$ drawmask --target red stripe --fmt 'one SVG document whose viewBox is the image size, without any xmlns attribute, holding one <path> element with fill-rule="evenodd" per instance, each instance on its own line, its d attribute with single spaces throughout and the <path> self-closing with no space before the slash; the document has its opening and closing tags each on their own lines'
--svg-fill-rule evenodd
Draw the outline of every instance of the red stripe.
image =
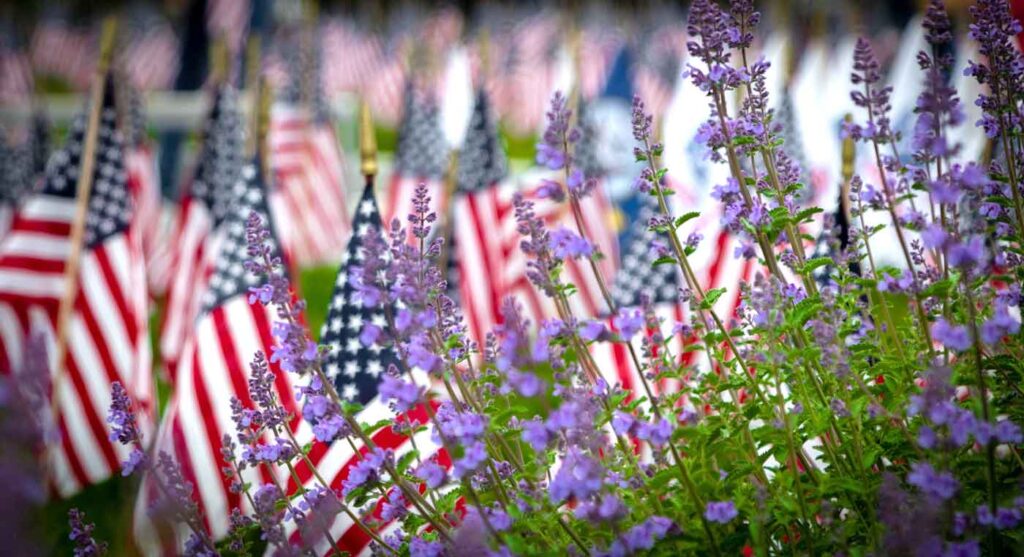
<svg viewBox="0 0 1024 557">
<path fill-rule="evenodd" d="M 25 232 L 38 233 L 56 236 L 67 237 L 70 235 L 71 227 L 69 222 L 65 221 L 52 221 L 28 218 L 18 213 L 15 217 L 10 229 L 10 234 L 18 232 Z"/>
<path fill-rule="evenodd" d="M 124 324 L 128 334 L 128 338 L 133 342 L 138 336 L 138 325 L 134 313 L 130 308 L 125 298 L 125 293 L 122 289 L 122 286 L 115 273 L 107 256 L 107 246 L 103 245 L 92 251 L 101 270 L 103 276 L 106 282 L 113 301 Z M 128 241 L 127 237 L 122 240 Z"/>
<path fill-rule="evenodd" d="M 103 331 L 96 318 L 89 301 L 85 295 L 80 292 L 75 301 L 76 314 L 81 318 L 91 338 L 89 343 L 94 349 L 103 365 L 107 381 L 111 383 L 122 380 L 111 353 L 112 348 L 106 341 Z M 68 360 L 72 358 L 69 345 Z M 69 339 L 69 343 L 73 343 L 75 339 Z"/>
<path fill-rule="evenodd" d="M 62 445 L 73 476 L 79 485 L 89 485 L 90 481 L 82 465 L 76 450 L 70 441 L 70 437 L 65 418 L 63 414 L 58 414 L 58 428 L 60 433 Z"/>
<path fill-rule="evenodd" d="M 30 271 L 40 275 L 63 275 L 64 271 L 65 263 L 63 259 L 59 260 L 22 255 L 18 256 L 12 255 L 8 255 L 0 259 L 0 268 L 16 270 Z"/>
<path fill-rule="evenodd" d="M 65 364 L 65 371 L 64 376 L 71 379 L 82 411 L 85 416 L 89 428 L 92 432 L 96 443 L 99 447 L 103 458 L 106 462 L 109 470 L 119 470 L 118 460 L 110 441 L 104 422 L 97 413 L 100 410 L 94 407 L 81 375 L 80 371 L 69 351 Z M 88 458 L 92 455 L 80 455 Z M 82 485 L 88 485 L 87 481 Z"/>
<path fill-rule="evenodd" d="M 218 475 L 221 468 L 228 466 L 222 455 L 221 431 L 212 407 L 205 381 L 205 375 L 210 372 L 201 367 L 201 362 L 199 358 L 199 343 L 212 342 L 223 346 L 211 346 L 210 350 L 224 350 L 225 341 L 219 335 L 215 338 L 198 337 L 192 353 L 193 365 L 192 369 L 195 400 L 203 420 L 203 424 L 187 424 L 189 428 L 205 427 L 204 438 L 207 440 L 213 462 L 216 462 Z M 236 507 L 239 503 L 239 495 L 230 491 L 223 483 L 220 487 L 227 498 L 229 508 Z M 216 308 L 210 314 L 216 314 L 221 312 L 221 308 Z M 232 367 L 231 360 L 224 361 L 226 367 Z M 231 339 L 227 338 L 227 343 L 231 344 Z"/>
</svg>

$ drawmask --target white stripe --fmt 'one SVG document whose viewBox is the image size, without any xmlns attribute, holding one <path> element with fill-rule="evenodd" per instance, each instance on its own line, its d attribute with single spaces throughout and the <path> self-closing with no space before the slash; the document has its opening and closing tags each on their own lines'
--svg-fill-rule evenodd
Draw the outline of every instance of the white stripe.
<svg viewBox="0 0 1024 557">
<path fill-rule="evenodd" d="M 56 236 L 49 234 L 16 230 L 11 233 L 0 246 L 0 257 L 31 257 L 37 259 L 45 259 L 63 261 L 70 255 L 70 240 L 65 236 Z"/>
<path fill-rule="evenodd" d="M 22 205 L 19 214 L 24 218 L 30 220 L 38 220 L 70 223 L 74 218 L 76 207 L 75 200 L 47 195 L 38 195 L 30 198 Z"/>
<path fill-rule="evenodd" d="M 2 343 L 11 367 L 11 371 L 19 369 L 23 360 L 23 350 L 25 342 L 25 337 L 21 329 L 19 320 L 14 310 L 5 302 L 0 302 L 0 343 Z"/>
<path fill-rule="evenodd" d="M 21 296 L 59 299 L 64 294 L 64 279 L 62 275 L 42 274 L 38 272 L 25 270 L 0 268 L 0 292 Z"/>
<path fill-rule="evenodd" d="M 224 522 L 216 518 L 227 516 L 227 496 L 224 490 L 222 476 L 211 445 L 212 440 L 220 437 L 220 431 L 209 431 L 199 407 L 195 390 L 195 374 L 202 374 L 204 378 L 215 375 L 223 375 L 224 371 L 221 363 L 213 358 L 204 358 L 201 354 L 199 360 L 199 369 L 193 368 L 192 352 L 200 349 L 190 340 L 183 354 L 176 387 L 176 398 L 179 402 L 177 419 L 185 444 L 186 454 L 177 453 L 177 458 L 182 460 L 187 458 L 195 475 L 195 484 L 194 495 L 201 505 L 212 525 L 220 525 Z M 218 344 L 217 339 L 198 334 L 196 338 L 204 344 Z M 173 435 L 169 431 L 168 438 L 168 447 L 173 445 Z M 200 327 L 208 323 L 209 319 L 204 319 Z M 213 364 L 206 364 L 207 359 L 214 360 Z M 207 393 L 211 391 L 207 380 Z"/>
<path fill-rule="evenodd" d="M 111 371 L 115 372 L 123 383 L 127 383 L 133 372 L 134 340 L 129 336 L 124 319 L 114 301 L 114 295 L 111 290 L 111 285 L 103 274 L 94 253 L 89 252 L 82 258 L 80 277 L 80 295 L 84 297 L 103 337 L 90 340 L 106 346 L 116 369 Z"/>
</svg>

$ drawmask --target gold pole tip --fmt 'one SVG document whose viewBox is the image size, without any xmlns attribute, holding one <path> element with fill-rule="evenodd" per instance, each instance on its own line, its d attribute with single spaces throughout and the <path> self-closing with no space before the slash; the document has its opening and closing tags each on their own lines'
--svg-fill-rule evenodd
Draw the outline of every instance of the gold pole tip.
<svg viewBox="0 0 1024 557">
<path fill-rule="evenodd" d="M 366 101 L 361 101 L 360 106 L 359 129 L 361 160 L 361 173 L 366 176 L 371 176 L 376 175 L 378 170 L 376 137 L 369 106 Z"/>
</svg>

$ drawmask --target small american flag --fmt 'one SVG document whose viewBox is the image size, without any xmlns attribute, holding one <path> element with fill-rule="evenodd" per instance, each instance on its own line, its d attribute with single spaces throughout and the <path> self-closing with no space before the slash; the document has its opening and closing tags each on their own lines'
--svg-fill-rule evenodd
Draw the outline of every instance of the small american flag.
<svg viewBox="0 0 1024 557">
<path fill-rule="evenodd" d="M 425 407 L 416 407 L 397 418 L 378 394 L 379 377 L 399 361 L 393 348 L 375 343 L 367 347 L 359 338 L 365 324 L 373 324 L 385 329 L 387 325 L 383 309 L 363 307 L 349 274 L 363 261 L 363 241 L 371 230 L 380 230 L 381 220 L 372 188 L 367 186 L 359 202 L 354 219 L 354 232 L 343 257 L 320 341 L 330 349 L 323 363 L 325 371 L 334 382 L 335 388 L 344 399 L 360 403 L 363 407 L 356 417 L 360 422 L 370 424 L 389 419 L 396 423 L 425 423 L 428 417 Z M 366 446 L 358 446 L 358 455 L 350 444 L 339 439 L 328 445 L 318 442 L 314 443 L 309 456 L 321 476 L 335 489 L 340 489 L 350 470 L 368 450 Z M 415 448 L 421 459 L 436 458 L 441 466 L 450 467 L 448 455 L 433 441 L 428 431 L 417 432 L 411 442 L 409 436 L 388 426 L 376 432 L 371 438 L 379 448 L 393 450 L 398 458 Z M 344 514 L 339 514 L 331 526 L 331 533 L 341 549 L 353 555 L 368 554 L 371 539 Z M 316 481 L 309 470 L 302 466 L 296 473 L 307 487 L 315 487 Z M 392 522 L 383 522 L 377 531 L 386 532 L 398 526 Z M 315 554 L 324 555 L 330 553 L 327 543 L 323 541 Z M 370 512 L 381 522 L 379 500 Z M 426 385 L 426 375 L 416 371 L 420 385 Z M 290 482 L 288 491 L 293 492 L 298 488 Z"/>
<path fill-rule="evenodd" d="M 140 239 L 132 227 L 133 207 L 126 176 L 123 139 L 117 129 L 113 89 L 108 80 L 100 114 L 93 183 L 88 202 L 77 281 L 78 286 L 66 332 L 66 360 L 52 367 L 64 369 L 56 377 L 52 396 L 60 439 L 48 452 L 47 463 L 54 490 L 64 498 L 117 472 L 128 451 L 109 439 L 105 416 L 110 403 L 110 383 L 120 381 L 139 405 L 143 430 L 149 429 L 155 408 L 153 396 L 148 338 L 148 302 Z M 65 148 L 55 153 L 47 170 L 43 190 L 25 200 L 15 215 L 11 230 L 0 244 L 0 372 L 9 373 L 18 367 L 27 336 L 38 331 L 54 337 L 60 300 L 66 295 L 65 266 L 72 251 L 70 234 L 76 211 L 76 190 L 85 142 L 85 116 L 75 120 Z"/>
<path fill-rule="evenodd" d="M 318 56 L 298 56 L 297 65 L 311 70 L 293 72 L 286 96 L 289 101 L 276 106 L 272 116 L 269 139 L 277 189 L 272 197 L 275 215 L 281 221 L 282 240 L 296 264 L 305 266 L 336 262 L 340 257 L 351 228 L 346 198 L 345 161 L 322 99 Z M 303 84 L 311 84 L 312 94 L 308 108 L 298 105 Z M 301 53 L 303 49 L 295 48 L 292 52 Z"/>
<path fill-rule="evenodd" d="M 507 176 L 507 162 L 492 114 L 488 95 L 482 88 L 477 95 L 464 145 L 459 155 L 455 198 L 451 202 L 449 222 L 450 240 L 448 247 L 450 276 L 449 289 L 457 289 L 452 298 L 459 301 L 467 322 L 468 330 L 472 339 L 479 343 L 483 342 L 485 335 L 498 323 L 500 314 L 502 268 L 504 257 L 498 223 L 512 215 L 501 202 L 500 185 Z"/>
<path fill-rule="evenodd" d="M 180 464 L 184 478 L 194 485 L 194 496 L 202 511 L 209 531 L 214 539 L 222 538 L 228 530 L 230 509 L 249 504 L 237 493 L 232 493 L 221 471 L 227 465 L 221 452 L 222 437 L 236 433 L 231 414 L 230 398 L 235 397 L 251 408 L 248 384 L 252 359 L 257 350 L 269 355 L 274 344 L 271 328 L 274 317 L 273 309 L 248 302 L 248 289 L 264 281 L 243 267 L 247 256 L 246 221 L 254 211 L 273 229 L 260 165 L 258 161 L 245 166 L 235 190 L 234 203 L 217 233 L 222 244 L 202 299 L 200 313 L 183 348 L 170 401 L 157 437 L 157 450 L 169 453 Z M 138 538 L 145 551 L 156 552 L 160 544 L 156 527 L 144 511 L 156 494 L 156 487 L 149 477 L 140 492 L 135 526 Z M 276 396 L 292 416 L 298 416 L 290 376 L 271 363 L 276 379 Z M 251 471 L 245 481 L 269 481 L 271 472 L 261 467 L 263 477 Z M 276 238 L 271 241 L 279 252 Z"/>
<path fill-rule="evenodd" d="M 174 240 L 170 256 L 172 273 L 168 284 L 165 309 L 161 326 L 160 351 L 168 377 L 174 377 L 181 351 L 199 313 L 199 302 L 212 269 L 217 251 L 214 232 L 225 218 L 229 210 L 233 189 L 243 165 L 242 155 L 243 143 L 242 127 L 237 108 L 237 93 L 229 86 L 225 85 L 215 92 L 211 111 L 206 121 L 199 160 L 190 184 L 185 189 L 172 230 L 171 236 Z"/>
<path fill-rule="evenodd" d="M 372 324 L 383 329 L 388 328 L 383 308 L 364 307 L 349 276 L 350 266 L 359 265 L 363 257 L 363 240 L 372 227 L 381 230 L 381 222 L 372 189 L 367 186 L 357 208 L 354 233 L 343 256 L 325 323 L 321 331 L 321 343 L 329 347 L 329 352 L 324 362 L 326 375 L 333 380 L 340 395 L 345 399 L 365 404 L 374 398 L 380 376 L 388 367 L 398 361 L 393 349 L 375 344 L 367 348 L 358 338 L 365 324 Z"/>
<path fill-rule="evenodd" d="M 442 194 L 443 182 L 447 164 L 447 145 L 440 126 L 438 109 L 432 98 L 417 90 L 411 79 L 406 87 L 402 119 L 398 133 L 398 142 L 395 164 L 383 210 L 384 222 L 390 223 L 395 217 L 404 222 L 411 211 L 414 190 L 419 183 L 426 183 L 432 202 L 432 211 L 437 212 Z"/>
</svg>

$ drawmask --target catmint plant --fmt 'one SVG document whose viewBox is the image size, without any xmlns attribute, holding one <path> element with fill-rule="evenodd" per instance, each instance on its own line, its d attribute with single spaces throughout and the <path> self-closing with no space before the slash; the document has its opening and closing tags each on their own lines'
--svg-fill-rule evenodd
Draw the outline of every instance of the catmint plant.
<svg viewBox="0 0 1024 557">
<path fill-rule="evenodd" d="M 256 214 L 247 221 L 248 270 L 266 279 L 248 297 L 276 314 L 273 350 L 252 355 L 247 399 L 230 403 L 236 433 L 222 439 L 225 477 L 242 504 L 231 510 L 229 538 L 215 545 L 205 530 L 192 493 L 170 456 L 146 453 L 124 388 L 114 384 L 110 435 L 130 447 L 125 474 L 143 472 L 157 479 L 159 508 L 190 532 L 185 552 L 207 556 L 219 551 L 288 554 L 347 550 L 330 528 L 340 516 L 370 538 L 373 555 L 443 556 L 448 555 L 1004 555 L 1024 544 L 1022 341 L 1020 312 L 1022 267 L 1021 118 L 1023 57 L 1011 42 L 1020 29 L 1004 0 L 981 0 L 972 10 L 971 36 L 982 50 L 966 71 L 989 88 L 980 99 L 962 99 L 951 85 L 953 25 L 941 2 L 931 1 L 923 22 L 927 47 L 917 55 L 922 85 L 911 138 L 901 138 L 892 125 L 891 91 L 868 37 L 857 41 L 849 92 L 858 109 L 841 133 L 868 151 L 877 172 L 849 179 L 849 229 L 809 205 L 800 162 L 790 154 L 768 90 L 773 62 L 754 55 L 761 16 L 749 1 L 694 0 L 687 24 L 688 84 L 706 95 L 710 116 L 695 136 L 712 163 L 728 166 L 729 176 L 710 190 L 723 228 L 738 247 L 724 255 L 749 260 L 755 277 L 739 286 L 738 308 L 720 308 L 725 289 L 704 285 L 693 257 L 703 237 L 683 230 L 696 213 L 677 214 L 667 168 L 674 160 L 654 136 L 656 118 L 637 97 L 631 106 L 635 158 L 645 166 L 633 184 L 657 211 L 643 223 L 653 233 L 650 251 L 677 276 L 682 320 L 664 320 L 648 291 L 621 307 L 611 295 L 598 244 L 588 234 L 580 204 L 597 186 L 578 161 L 585 134 L 569 96 L 554 94 L 535 162 L 555 172 L 533 195 L 517 191 L 511 202 L 530 284 L 555 312 L 531 318 L 515 296 L 501 300 L 499 324 L 482 339 L 471 339 L 447 281 L 448 253 L 425 186 L 416 187 L 409 219 L 363 231 L 361 253 L 346 275 L 355 303 L 382 313 L 383 319 L 359 324 L 358 343 L 395 353 L 378 377 L 377 396 L 388 417 L 379 423 L 363 423 L 362 407 L 341 397 L 323 362 L 334 347 L 314 343 L 264 223 Z M 579 314 L 566 263 L 582 263 L 599 286 L 604 304 L 595 315 Z M 350 446 L 356 456 L 336 483 L 320 477 L 310 449 L 318 444 Z M 987 160 L 965 160 L 951 129 L 978 125 L 994 143 Z M 902 261 L 888 266 L 875 258 L 878 228 L 867 223 L 875 211 L 897 235 Z M 616 348 L 639 382 L 627 391 L 596 348 Z M 394 450 L 373 441 L 382 427 L 410 439 L 411 450 Z M 296 383 L 294 402 L 278 400 L 276 374 L 287 373 Z M 552 227 L 537 204 L 560 204 L 571 219 Z M 965 122 L 963 105 L 977 101 L 984 115 L 979 122 Z M 830 254 L 811 256 L 819 229 Z M 312 439 L 295 437 L 301 419 Z"/>
</svg>

